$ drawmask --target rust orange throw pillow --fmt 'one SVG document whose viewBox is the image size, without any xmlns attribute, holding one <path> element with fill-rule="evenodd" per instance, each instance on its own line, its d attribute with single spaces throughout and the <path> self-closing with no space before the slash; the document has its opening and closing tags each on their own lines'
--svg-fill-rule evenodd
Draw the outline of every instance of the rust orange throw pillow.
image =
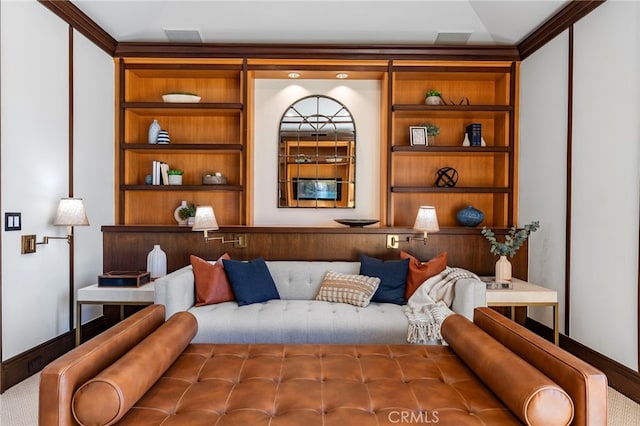
<svg viewBox="0 0 640 426">
<path fill-rule="evenodd" d="M 230 259 L 229 255 L 225 253 L 213 264 L 195 255 L 190 255 L 190 260 L 193 270 L 195 282 L 196 296 L 196 306 L 218 303 L 235 300 L 235 298 L 231 288 L 223 266 L 222 259 Z"/>
<path fill-rule="evenodd" d="M 447 263 L 447 253 L 444 252 L 426 262 L 422 262 L 407 252 L 401 251 L 400 255 L 401 259 L 410 259 L 409 264 L 409 269 L 407 277 L 407 283 L 405 293 L 405 298 L 408 300 L 421 284 L 429 278 L 438 274 L 445 270 Z"/>
</svg>

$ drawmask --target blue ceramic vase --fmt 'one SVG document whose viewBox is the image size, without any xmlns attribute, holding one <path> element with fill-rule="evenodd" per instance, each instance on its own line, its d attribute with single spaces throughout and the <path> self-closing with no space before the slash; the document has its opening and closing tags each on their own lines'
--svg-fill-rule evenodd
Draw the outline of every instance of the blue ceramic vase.
<svg viewBox="0 0 640 426">
<path fill-rule="evenodd" d="M 456 217 L 458 221 L 461 225 L 470 227 L 474 227 L 480 224 L 484 220 L 484 216 L 483 212 L 477 209 L 472 206 L 468 206 L 457 213 Z"/>
</svg>

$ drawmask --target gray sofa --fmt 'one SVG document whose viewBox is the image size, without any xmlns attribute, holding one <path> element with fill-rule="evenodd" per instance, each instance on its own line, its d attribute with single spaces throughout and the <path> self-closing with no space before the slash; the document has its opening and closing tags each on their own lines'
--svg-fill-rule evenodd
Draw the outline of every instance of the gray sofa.
<svg viewBox="0 0 640 426">
<path fill-rule="evenodd" d="M 195 306 L 194 276 L 190 265 L 177 270 L 155 281 L 155 303 L 165 305 L 167 318 L 180 311 L 188 311 L 194 315 L 198 323 L 198 330 L 193 343 L 304 343 L 399 344 L 407 342 L 408 321 L 401 305 L 373 302 L 364 308 L 342 303 L 314 301 L 327 270 L 351 274 L 359 274 L 360 262 L 298 261 L 267 261 L 266 263 L 282 299 L 240 306 L 235 302 L 225 302 L 213 305 Z M 456 284 L 452 310 L 472 320 L 474 307 L 486 306 L 486 287 L 483 282 L 473 279 L 460 279 Z"/>
</svg>

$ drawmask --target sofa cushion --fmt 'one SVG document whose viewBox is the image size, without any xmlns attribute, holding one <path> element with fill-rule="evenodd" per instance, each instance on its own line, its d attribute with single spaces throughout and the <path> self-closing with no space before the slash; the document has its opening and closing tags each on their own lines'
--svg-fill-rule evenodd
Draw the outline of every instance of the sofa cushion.
<svg viewBox="0 0 640 426">
<path fill-rule="evenodd" d="M 422 262 L 407 252 L 401 251 L 400 257 L 404 259 L 409 259 L 409 268 L 407 278 L 407 282 L 405 294 L 406 299 L 408 300 L 422 283 L 433 276 L 444 271 L 447 265 L 447 253 L 444 252 L 426 262 Z"/>
<path fill-rule="evenodd" d="M 132 406 L 152 387 L 189 344 L 197 330 L 197 321 L 189 312 L 181 312 L 176 314 L 133 348 L 104 370 L 78 388 L 73 397 L 72 404 L 73 415 L 80 425 L 100 425 L 113 424 L 123 417 Z"/>
<path fill-rule="evenodd" d="M 288 300 L 276 299 L 262 303 L 239 307 L 235 301 L 199 307 L 194 307 L 189 310 L 201 325 L 192 343 L 291 343 L 366 344 L 384 343 L 393 344 L 406 344 L 408 321 L 401 305 L 372 302 L 365 308 L 348 304 L 311 300 Z"/>
<path fill-rule="evenodd" d="M 328 271 L 325 276 L 315 300 L 350 304 L 355 306 L 364 307 L 370 303 L 371 298 L 377 289 L 380 283 L 380 278 L 353 274 L 345 274 L 333 271 Z"/>
<path fill-rule="evenodd" d="M 195 306 L 201 306 L 209 304 L 218 303 L 234 300 L 235 298 L 223 266 L 222 259 L 230 259 L 229 254 L 225 253 L 213 264 L 195 255 L 190 255 L 190 262 L 192 266 L 194 276 L 196 293 L 196 299 Z"/>
<path fill-rule="evenodd" d="M 375 302 L 384 303 L 406 304 L 405 294 L 409 259 L 393 260 L 382 260 L 374 258 L 361 254 L 360 257 L 360 274 L 373 277 L 377 277 L 381 280 L 378 288 L 374 294 L 371 300 Z"/>
<path fill-rule="evenodd" d="M 279 299 L 279 294 L 263 258 L 258 258 L 248 261 L 239 261 L 222 259 L 223 265 L 228 278 L 237 301 L 240 306 L 267 301 L 273 299 Z"/>
</svg>

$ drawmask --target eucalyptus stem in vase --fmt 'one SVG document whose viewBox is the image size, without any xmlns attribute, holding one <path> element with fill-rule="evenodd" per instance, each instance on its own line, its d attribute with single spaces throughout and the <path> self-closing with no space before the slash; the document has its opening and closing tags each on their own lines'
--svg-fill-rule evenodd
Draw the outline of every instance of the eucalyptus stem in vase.
<svg viewBox="0 0 640 426">
<path fill-rule="evenodd" d="M 518 231 L 515 226 L 511 227 L 505 238 L 505 242 L 500 242 L 496 239 L 495 234 L 490 228 L 483 227 L 481 233 L 489 242 L 491 246 L 490 252 L 499 256 L 499 260 L 496 262 L 495 279 L 497 283 L 507 282 L 511 280 L 512 276 L 511 271 L 511 264 L 506 257 L 513 258 L 518 250 L 524 243 L 531 233 L 535 232 L 539 227 L 539 221 L 533 221 Z"/>
</svg>

